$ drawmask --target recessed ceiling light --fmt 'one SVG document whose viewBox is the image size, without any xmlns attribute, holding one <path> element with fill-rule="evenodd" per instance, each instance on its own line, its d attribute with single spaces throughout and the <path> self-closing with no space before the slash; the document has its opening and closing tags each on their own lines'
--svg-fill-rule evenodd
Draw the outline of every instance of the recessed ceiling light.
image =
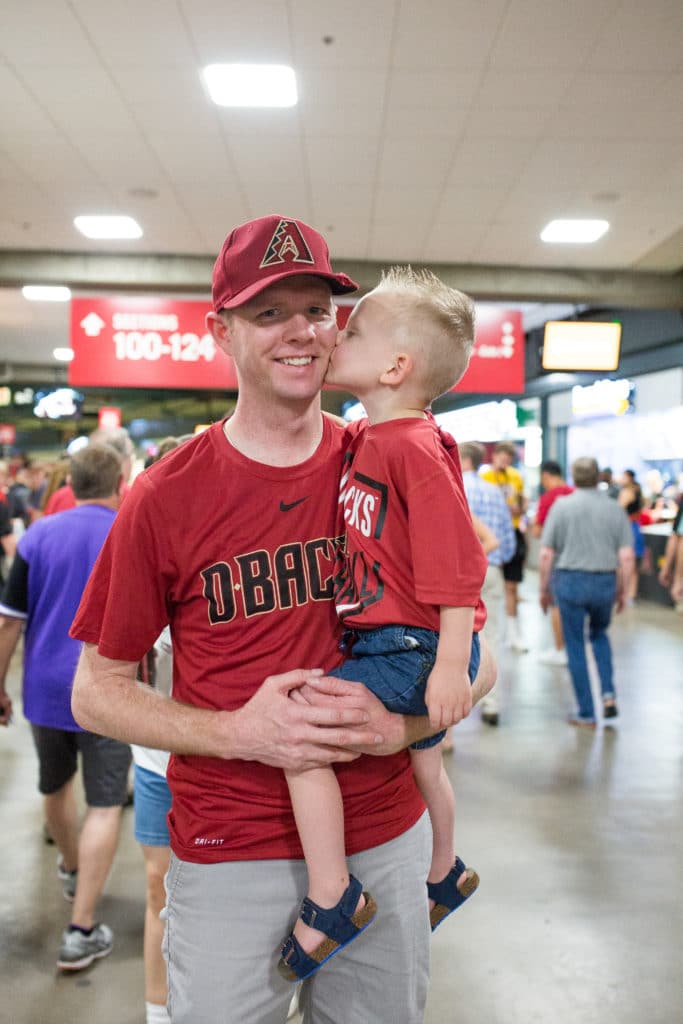
<svg viewBox="0 0 683 1024">
<path fill-rule="evenodd" d="M 220 64 L 212 64 L 202 69 L 202 75 L 211 98 L 216 105 L 234 107 L 290 107 L 296 105 L 298 99 L 295 73 L 291 67 L 282 65 Z"/>
<path fill-rule="evenodd" d="M 53 356 L 56 360 L 66 362 L 70 362 L 74 357 L 74 351 L 70 348 L 55 348 L 53 351 Z"/>
<path fill-rule="evenodd" d="M 107 216 L 77 216 L 74 220 L 75 227 L 85 236 L 92 239 L 136 239 L 141 237 L 143 233 L 141 227 L 131 216 Z"/>
<path fill-rule="evenodd" d="M 70 300 L 71 296 L 71 292 L 69 288 L 65 286 L 26 285 L 22 289 L 22 293 L 25 298 L 31 301 L 56 302 L 65 302 Z"/>
<path fill-rule="evenodd" d="M 606 233 L 609 228 L 609 224 L 606 220 L 592 219 L 560 219 L 549 222 L 543 230 L 540 236 L 542 241 L 549 243 L 583 244 L 595 242 Z"/>
</svg>

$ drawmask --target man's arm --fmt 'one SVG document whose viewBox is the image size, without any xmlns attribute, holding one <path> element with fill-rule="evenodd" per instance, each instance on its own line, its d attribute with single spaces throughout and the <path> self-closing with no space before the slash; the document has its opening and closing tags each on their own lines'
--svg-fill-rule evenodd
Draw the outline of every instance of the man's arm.
<svg viewBox="0 0 683 1024">
<path fill-rule="evenodd" d="M 94 645 L 85 644 L 73 685 L 72 709 L 77 722 L 85 729 L 123 741 L 183 754 L 259 761 L 280 768 L 297 771 L 358 757 L 358 747 L 373 748 L 386 740 L 377 729 L 368 709 L 368 691 L 340 700 L 327 699 L 315 706 L 291 700 L 289 693 L 313 678 L 318 670 L 299 670 L 268 678 L 244 706 L 234 711 L 218 711 L 194 707 L 163 696 L 135 679 L 137 663 L 112 660 L 102 656 Z"/>
<path fill-rule="evenodd" d="M 550 590 L 550 583 L 552 568 L 554 563 L 556 552 L 552 547 L 543 544 L 540 549 L 539 556 L 540 592 L 540 604 L 545 614 L 552 601 Z"/>
<path fill-rule="evenodd" d="M 683 602 L 683 541 L 679 538 L 675 553 L 675 559 L 671 589 L 671 595 L 674 602 L 678 603 Z"/>
<path fill-rule="evenodd" d="M 6 676 L 12 656 L 15 650 L 22 630 L 23 620 L 19 618 L 2 615 L 0 619 L 0 725 L 7 726 L 10 720 L 12 711 L 12 702 L 6 690 Z"/>
<path fill-rule="evenodd" d="M 618 549 L 618 554 L 619 564 L 617 572 L 616 609 L 618 613 L 624 609 L 626 602 L 626 595 L 628 594 L 630 581 L 635 567 L 635 560 L 634 551 L 632 546 L 625 546 Z"/>
</svg>

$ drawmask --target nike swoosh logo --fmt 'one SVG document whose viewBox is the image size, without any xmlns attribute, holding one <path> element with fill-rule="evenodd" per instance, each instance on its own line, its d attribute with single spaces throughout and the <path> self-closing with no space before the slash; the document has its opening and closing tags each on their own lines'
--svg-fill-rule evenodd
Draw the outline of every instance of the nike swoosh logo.
<svg viewBox="0 0 683 1024">
<path fill-rule="evenodd" d="M 280 500 L 280 511 L 285 512 L 289 511 L 301 504 L 307 500 L 309 496 L 306 496 L 292 503 L 288 504 Z"/>
</svg>

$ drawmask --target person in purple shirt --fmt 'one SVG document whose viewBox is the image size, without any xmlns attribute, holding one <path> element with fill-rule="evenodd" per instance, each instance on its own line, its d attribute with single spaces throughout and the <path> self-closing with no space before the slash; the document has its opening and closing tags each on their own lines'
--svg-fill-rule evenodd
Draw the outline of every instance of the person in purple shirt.
<svg viewBox="0 0 683 1024">
<path fill-rule="evenodd" d="M 58 870 L 66 900 L 73 901 L 72 921 L 63 935 L 57 966 L 64 971 L 80 970 L 111 951 L 113 936 L 108 926 L 95 922 L 95 910 L 111 866 L 117 844 L 122 805 L 125 801 L 131 749 L 125 744 L 81 730 L 73 717 L 70 708 L 72 682 L 82 644 L 67 635 L 86 583 L 118 509 L 123 481 L 120 456 L 109 446 L 89 445 L 71 459 L 70 476 L 77 507 L 34 523 L 21 538 L 0 602 L 0 725 L 9 725 L 13 705 L 5 686 L 8 666 L 24 627 L 23 711 L 31 726 L 39 763 L 39 790 L 43 794 L 46 824 L 60 852 Z M 80 752 L 87 810 L 79 835 L 74 782 Z"/>
</svg>

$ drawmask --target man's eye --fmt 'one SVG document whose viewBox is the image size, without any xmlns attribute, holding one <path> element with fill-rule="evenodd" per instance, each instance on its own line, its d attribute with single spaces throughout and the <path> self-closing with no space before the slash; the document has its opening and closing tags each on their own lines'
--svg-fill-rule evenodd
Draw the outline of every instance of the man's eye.
<svg viewBox="0 0 683 1024">
<path fill-rule="evenodd" d="M 272 318 L 277 316 L 280 311 L 276 308 L 271 308 L 262 311 L 258 314 L 259 318 L 266 319 Z"/>
<path fill-rule="evenodd" d="M 310 313 L 315 316 L 322 317 L 331 317 L 332 315 L 331 311 L 327 307 L 322 307 L 314 306 L 310 308 Z"/>
</svg>

